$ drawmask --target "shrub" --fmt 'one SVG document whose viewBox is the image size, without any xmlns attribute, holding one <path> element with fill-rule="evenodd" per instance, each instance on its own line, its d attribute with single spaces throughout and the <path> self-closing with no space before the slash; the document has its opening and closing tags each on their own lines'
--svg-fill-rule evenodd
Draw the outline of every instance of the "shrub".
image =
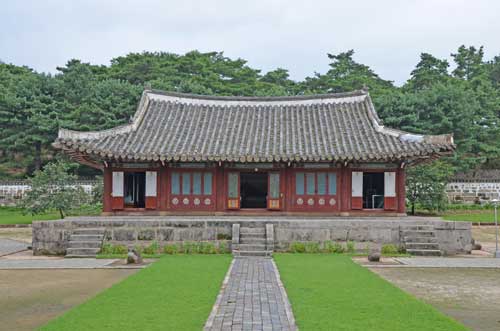
<svg viewBox="0 0 500 331">
<path fill-rule="evenodd" d="M 217 240 L 230 240 L 232 239 L 231 235 L 222 233 L 218 233 L 217 236 Z"/>
<path fill-rule="evenodd" d="M 349 253 L 354 253 L 355 251 L 355 243 L 352 241 L 347 241 L 346 244 L 346 251 Z"/>
<path fill-rule="evenodd" d="M 112 254 L 113 245 L 110 243 L 103 243 L 103 244 L 101 248 L 101 253 L 104 254 Z"/>
<path fill-rule="evenodd" d="M 228 247 L 226 243 L 222 241 L 221 243 L 220 241 L 217 249 L 217 253 L 222 254 L 230 253 L 229 252 Z"/>
<path fill-rule="evenodd" d="M 159 245 L 157 241 L 153 241 L 149 246 L 144 247 L 143 252 L 145 254 L 152 255 L 156 254 L 159 250 L 160 249 Z"/>
<path fill-rule="evenodd" d="M 318 243 L 314 242 L 307 242 L 305 245 L 305 252 L 308 253 L 318 253 L 320 252 L 320 248 Z"/>
<path fill-rule="evenodd" d="M 184 242 L 182 246 L 182 252 L 186 254 L 191 254 L 196 253 L 196 247 L 195 243 L 191 242 Z"/>
<path fill-rule="evenodd" d="M 214 244 L 210 242 L 204 242 L 206 243 L 202 243 L 201 247 L 203 248 L 201 249 L 203 254 L 216 254 L 217 252 L 217 251 Z"/>
<path fill-rule="evenodd" d="M 344 252 L 344 248 L 343 247 L 340 243 L 336 242 L 334 243 L 331 241 L 327 241 L 325 244 L 325 250 L 330 253 L 342 253 Z"/>
<path fill-rule="evenodd" d="M 174 244 L 170 245 L 168 244 L 164 246 L 163 251 L 165 254 L 174 255 L 172 254 L 177 254 L 179 252 L 179 248 L 177 244 Z"/>
<path fill-rule="evenodd" d="M 293 242 L 290 246 L 290 251 L 293 253 L 304 253 L 305 251 L 305 247 L 304 243 L 298 242 Z"/>
<path fill-rule="evenodd" d="M 392 244 L 384 244 L 381 249 L 381 253 L 384 255 L 391 255 L 398 254 L 399 252 L 398 247 Z"/>
<path fill-rule="evenodd" d="M 144 247 L 140 245 L 135 245 L 134 248 L 139 254 L 142 254 L 144 250 Z"/>
<path fill-rule="evenodd" d="M 112 245 L 112 249 L 111 252 L 112 254 L 121 255 L 126 254 L 128 253 L 128 249 L 127 246 L 118 244 L 119 245 Z"/>
</svg>

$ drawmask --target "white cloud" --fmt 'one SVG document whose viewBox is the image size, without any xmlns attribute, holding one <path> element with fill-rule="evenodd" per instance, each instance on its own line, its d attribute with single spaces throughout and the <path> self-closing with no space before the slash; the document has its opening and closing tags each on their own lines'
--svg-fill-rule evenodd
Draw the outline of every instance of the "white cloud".
<svg viewBox="0 0 500 331">
<path fill-rule="evenodd" d="M 181 53 L 194 49 L 224 51 L 227 56 L 247 59 L 250 65 L 265 71 L 280 67 L 289 69 L 293 78 L 301 79 L 317 71 L 324 72 L 328 67 L 327 52 L 335 53 L 354 48 L 358 61 L 371 67 L 384 78 L 403 83 L 417 62 L 421 52 L 428 52 L 440 57 L 447 57 L 461 45 L 485 45 L 487 58 L 500 53 L 500 21 L 497 14 L 500 10 L 500 2 L 483 0 L 469 1 L 464 0 L 354 1 L 220 1 L 45 1 L 28 0 L 21 2 L 6 2 L 0 13 L 0 59 L 20 65 L 27 65 L 39 71 L 55 72 L 55 67 L 65 64 L 71 57 L 94 63 L 107 64 L 111 58 L 133 52 L 160 50 Z"/>
</svg>

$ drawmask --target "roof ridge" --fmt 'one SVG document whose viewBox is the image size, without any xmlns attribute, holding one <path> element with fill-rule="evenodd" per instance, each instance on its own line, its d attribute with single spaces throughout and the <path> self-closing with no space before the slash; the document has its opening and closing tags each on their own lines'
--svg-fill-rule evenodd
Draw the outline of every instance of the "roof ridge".
<svg viewBox="0 0 500 331">
<path fill-rule="evenodd" d="M 334 99 L 358 96 L 369 95 L 368 91 L 363 89 L 346 92 L 331 93 L 306 95 L 274 96 L 231 96 L 209 95 L 176 92 L 154 89 L 145 89 L 144 92 L 159 95 L 180 98 L 203 100 L 235 101 L 293 101 L 304 100 L 327 99 Z"/>
</svg>

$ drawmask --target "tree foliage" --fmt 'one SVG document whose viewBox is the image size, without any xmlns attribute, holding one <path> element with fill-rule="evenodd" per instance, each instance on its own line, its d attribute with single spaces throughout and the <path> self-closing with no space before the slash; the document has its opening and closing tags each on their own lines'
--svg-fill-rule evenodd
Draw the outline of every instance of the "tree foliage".
<svg viewBox="0 0 500 331">
<path fill-rule="evenodd" d="M 31 189 L 23 198 L 21 202 L 21 207 L 26 211 L 32 214 L 38 214 L 53 210 L 57 210 L 60 214 L 61 218 L 64 218 L 68 211 L 81 205 L 89 200 L 87 195 L 81 186 L 76 186 L 70 185 L 78 178 L 74 175 L 69 173 L 70 166 L 67 163 L 59 161 L 45 165 L 44 169 L 35 171 L 34 175 L 30 180 Z"/>
<path fill-rule="evenodd" d="M 431 164 L 422 165 L 411 167 L 407 169 L 406 186 L 406 196 L 410 206 L 411 214 L 414 215 L 416 205 L 418 205 L 425 209 L 433 211 L 436 210 L 443 210 L 447 201 L 445 192 L 445 188 L 448 181 L 453 172 L 449 165 L 442 161 L 438 161 Z"/>
<path fill-rule="evenodd" d="M 63 127 L 78 130 L 100 130 L 127 123 L 134 112 L 144 86 L 171 91 L 215 95 L 263 96 L 342 92 L 368 87 L 374 103 L 385 125 L 418 133 L 434 134 L 453 133 L 457 146 L 457 153 L 445 161 L 454 169 L 466 170 L 479 167 L 497 167 L 500 163 L 500 55 L 490 60 L 485 60 L 483 47 L 461 46 L 451 56 L 452 63 L 424 52 L 406 83 L 399 87 L 377 75 L 370 67 L 355 60 L 354 50 L 328 55 L 329 69 L 324 73 L 317 73 L 300 81 L 291 80 L 286 69 L 280 68 L 264 73 L 249 66 L 244 59 L 232 59 L 219 52 L 206 52 L 192 51 L 182 55 L 165 52 L 132 53 L 112 59 L 109 66 L 89 64 L 76 59 L 69 60 L 54 76 L 34 72 L 30 68 L 0 63 L 0 172 L 10 176 L 30 174 L 55 158 L 51 144 L 56 137 L 58 128 Z"/>
</svg>

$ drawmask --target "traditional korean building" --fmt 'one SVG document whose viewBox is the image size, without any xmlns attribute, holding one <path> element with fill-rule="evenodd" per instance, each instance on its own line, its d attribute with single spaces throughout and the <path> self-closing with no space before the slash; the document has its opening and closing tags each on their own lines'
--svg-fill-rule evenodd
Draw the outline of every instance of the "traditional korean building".
<svg viewBox="0 0 500 331">
<path fill-rule="evenodd" d="M 220 97 L 173 93 L 145 89 L 133 119 L 129 124 L 107 130 L 94 132 L 78 132 L 61 129 L 54 145 L 81 163 L 104 170 L 104 214 L 284 214 L 321 213 L 329 215 L 345 215 L 372 214 L 400 215 L 405 213 L 405 169 L 417 163 L 435 159 L 454 150 L 452 135 L 429 136 L 413 134 L 384 127 L 378 117 L 368 93 L 364 90 L 347 93 L 286 97 Z"/>
</svg>

